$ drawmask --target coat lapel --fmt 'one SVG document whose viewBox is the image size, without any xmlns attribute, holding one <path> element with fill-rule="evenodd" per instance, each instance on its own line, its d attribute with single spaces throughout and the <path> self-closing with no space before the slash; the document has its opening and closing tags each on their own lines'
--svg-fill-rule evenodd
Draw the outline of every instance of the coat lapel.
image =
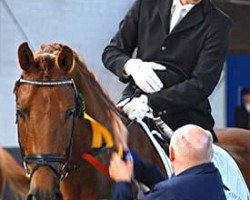
<svg viewBox="0 0 250 200">
<path fill-rule="evenodd" d="M 190 11 L 174 28 L 171 33 L 172 34 L 183 31 L 192 27 L 196 25 L 202 21 L 204 20 L 204 12 L 207 2 L 205 1 L 203 1 L 191 9 Z"/>
<path fill-rule="evenodd" d="M 162 24 L 167 35 L 168 33 L 169 35 L 169 30 L 170 18 L 171 8 L 173 0 L 158 0 L 159 4 L 158 2 L 158 8 L 161 21 Z"/>
</svg>

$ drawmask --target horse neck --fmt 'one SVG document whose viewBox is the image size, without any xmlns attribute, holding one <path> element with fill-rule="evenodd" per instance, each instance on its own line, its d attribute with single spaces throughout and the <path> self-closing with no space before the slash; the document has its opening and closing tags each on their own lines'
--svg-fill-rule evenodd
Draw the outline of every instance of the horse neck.
<svg viewBox="0 0 250 200">
<path fill-rule="evenodd" d="M 83 62 L 79 61 L 76 65 L 76 69 L 73 73 L 72 76 L 74 79 L 79 92 L 80 92 L 84 95 L 86 112 L 92 117 L 103 124 L 106 127 L 110 130 L 111 130 L 111 124 L 107 114 L 111 110 L 117 113 L 119 112 L 113 103 L 105 93 L 102 89 L 98 82 L 96 80 L 93 74 L 89 71 L 88 70 Z"/>
</svg>

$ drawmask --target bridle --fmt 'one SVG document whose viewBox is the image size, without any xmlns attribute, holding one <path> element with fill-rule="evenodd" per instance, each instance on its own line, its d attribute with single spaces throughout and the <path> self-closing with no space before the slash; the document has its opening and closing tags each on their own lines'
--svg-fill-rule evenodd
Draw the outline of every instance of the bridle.
<svg viewBox="0 0 250 200">
<path fill-rule="evenodd" d="M 31 179 L 33 174 L 41 167 L 49 167 L 56 175 L 59 180 L 61 180 L 67 177 L 71 166 L 69 166 L 72 152 L 73 135 L 74 129 L 74 125 L 75 117 L 78 116 L 79 109 L 78 100 L 78 92 L 75 84 L 73 79 L 63 80 L 43 81 L 31 80 L 27 80 L 22 77 L 20 77 L 15 83 L 14 91 L 16 91 L 20 85 L 25 84 L 32 85 L 38 87 L 58 87 L 67 85 L 71 85 L 73 87 L 75 94 L 75 107 L 73 112 L 72 129 L 70 135 L 70 140 L 68 146 L 65 151 L 65 154 L 50 153 L 42 154 L 44 153 L 39 154 L 35 154 L 25 155 L 23 145 L 20 138 L 19 125 L 19 119 L 20 111 L 16 108 L 16 121 L 18 133 L 18 140 L 20 148 L 22 159 L 23 157 L 23 164 L 26 172 L 26 176 Z M 35 164 L 32 170 L 28 169 L 28 164 Z M 58 168 L 56 164 L 60 164 Z"/>
</svg>

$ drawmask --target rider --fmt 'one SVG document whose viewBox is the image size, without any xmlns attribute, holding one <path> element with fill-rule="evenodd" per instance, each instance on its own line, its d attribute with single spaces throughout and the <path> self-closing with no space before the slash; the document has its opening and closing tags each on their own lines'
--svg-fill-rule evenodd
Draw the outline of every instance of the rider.
<svg viewBox="0 0 250 200">
<path fill-rule="evenodd" d="M 186 124 L 196 124 L 212 132 L 215 140 L 216 138 L 213 131 L 214 122 L 209 102 L 208 97 L 213 91 L 220 77 L 228 46 L 228 41 L 231 24 L 229 17 L 217 8 L 208 0 L 157 0 L 153 1 L 145 0 L 136 0 L 135 2 L 121 23 L 118 31 L 104 51 L 102 57 L 105 67 L 112 71 L 123 83 L 130 83 L 123 92 L 123 99 L 130 97 L 136 97 L 126 105 L 123 109 L 130 119 L 138 117 L 142 118 L 146 115 L 147 111 L 151 108 L 155 117 L 160 117 L 164 121 L 174 130 Z M 132 56 L 136 53 L 136 57 Z"/>
</svg>

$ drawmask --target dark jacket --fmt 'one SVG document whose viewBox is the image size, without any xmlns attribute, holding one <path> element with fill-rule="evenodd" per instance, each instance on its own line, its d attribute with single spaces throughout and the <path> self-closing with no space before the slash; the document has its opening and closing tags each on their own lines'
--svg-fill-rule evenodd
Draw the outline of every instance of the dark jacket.
<svg viewBox="0 0 250 200">
<path fill-rule="evenodd" d="M 250 113 L 248 113 L 244 106 L 240 106 L 235 109 L 235 126 L 239 128 L 248 129 L 250 129 Z"/>
<path fill-rule="evenodd" d="M 208 97 L 214 89 L 220 77 L 228 46 L 228 39 L 231 26 L 231 22 L 228 16 L 218 9 L 208 0 L 204 0 L 193 8 L 169 34 L 171 0 L 137 0 L 129 11 L 120 25 L 119 30 L 105 49 L 102 57 L 104 65 L 115 74 L 124 82 L 129 82 L 128 86 L 123 93 L 124 98 L 130 96 L 135 92 L 136 88 L 132 78 L 126 79 L 123 76 L 123 66 L 132 56 L 133 52 L 137 47 L 137 57 L 145 61 L 157 62 L 166 66 L 167 70 L 156 72 L 164 84 L 164 88 L 159 92 L 148 95 L 150 108 L 153 108 L 155 116 L 160 116 L 174 130 L 183 125 L 192 123 L 212 131 L 214 125 L 214 121 L 211 115 L 211 110 Z"/>
<path fill-rule="evenodd" d="M 135 167 L 135 175 L 138 180 L 142 182 L 146 181 L 146 185 L 153 189 L 140 200 L 226 200 L 225 193 L 224 193 L 222 180 L 219 172 L 213 163 L 209 163 L 190 168 L 178 175 L 173 177 L 168 180 L 164 180 L 164 177 L 158 169 L 152 165 L 148 165 L 133 156 L 135 161 L 134 163 Z M 133 200 L 131 184 L 126 182 L 119 182 L 114 184 L 112 190 L 112 200 Z M 153 188 L 152 185 L 156 183 L 157 183 Z M 158 181 L 162 181 L 158 183 Z M 144 173 L 140 172 L 143 171 Z"/>
</svg>

